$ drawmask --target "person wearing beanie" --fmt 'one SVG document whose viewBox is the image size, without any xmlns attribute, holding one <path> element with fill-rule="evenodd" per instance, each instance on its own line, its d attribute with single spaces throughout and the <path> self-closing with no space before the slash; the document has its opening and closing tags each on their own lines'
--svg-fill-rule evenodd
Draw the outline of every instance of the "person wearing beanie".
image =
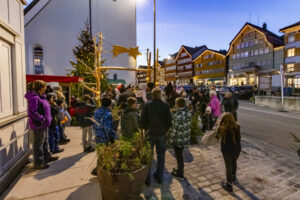
<svg viewBox="0 0 300 200">
<path fill-rule="evenodd" d="M 208 131 L 213 129 L 214 123 L 213 119 L 212 110 L 210 106 L 207 106 L 206 109 L 205 113 L 202 118 L 203 124 L 202 131 Z"/>
<path fill-rule="evenodd" d="M 50 104 L 51 108 L 51 112 L 52 120 L 48 130 L 48 132 L 49 138 L 48 136 L 49 144 L 49 148 L 53 155 L 54 154 L 59 153 L 64 151 L 64 149 L 60 149 L 58 146 L 59 142 L 59 123 L 58 119 L 59 109 L 56 103 L 55 102 L 55 93 L 48 93 L 46 98 Z"/>
</svg>

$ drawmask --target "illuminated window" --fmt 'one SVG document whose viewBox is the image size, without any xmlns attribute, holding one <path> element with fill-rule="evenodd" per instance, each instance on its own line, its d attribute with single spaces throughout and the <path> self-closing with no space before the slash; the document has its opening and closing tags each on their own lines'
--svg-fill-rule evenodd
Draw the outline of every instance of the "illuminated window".
<svg viewBox="0 0 300 200">
<path fill-rule="evenodd" d="M 260 56 L 261 55 L 264 53 L 264 49 L 260 49 L 259 52 Z"/>
<path fill-rule="evenodd" d="M 295 33 L 292 33 L 288 35 L 288 43 L 296 42 L 295 41 Z"/>
<path fill-rule="evenodd" d="M 296 88 L 300 88 L 300 78 L 295 78 L 294 81 L 294 87 Z"/>
<path fill-rule="evenodd" d="M 34 72 L 36 74 L 44 74 L 43 57 L 44 59 L 43 49 L 41 47 L 37 47 L 35 48 L 34 48 L 33 52 L 33 56 Z"/>
<path fill-rule="evenodd" d="M 269 53 L 269 48 L 267 46 L 264 50 L 265 55 L 266 54 Z"/>
<path fill-rule="evenodd" d="M 286 71 L 289 72 L 294 72 L 295 66 L 295 64 L 287 64 Z"/>
<path fill-rule="evenodd" d="M 287 53 L 287 57 L 291 57 L 295 56 L 295 48 L 291 48 L 293 49 L 288 49 Z"/>
</svg>

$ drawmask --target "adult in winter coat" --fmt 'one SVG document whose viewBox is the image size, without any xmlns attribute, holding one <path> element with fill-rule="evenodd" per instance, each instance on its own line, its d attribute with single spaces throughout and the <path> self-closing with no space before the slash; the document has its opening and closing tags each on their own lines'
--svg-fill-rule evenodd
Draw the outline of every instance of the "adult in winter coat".
<svg viewBox="0 0 300 200">
<path fill-rule="evenodd" d="M 177 162 L 177 169 L 173 169 L 172 175 L 180 180 L 184 180 L 184 165 L 183 154 L 184 146 L 188 145 L 190 141 L 191 123 L 191 115 L 190 111 L 186 108 L 186 101 L 181 97 L 180 97 L 176 99 L 176 109 L 172 114 L 172 120 L 171 127 L 169 131 L 169 145 L 173 147 L 174 149 Z"/>
<path fill-rule="evenodd" d="M 231 193 L 233 192 L 232 185 L 232 183 L 237 184 L 236 172 L 237 168 L 237 160 L 239 156 L 241 149 L 241 141 L 240 128 L 239 124 L 237 124 L 232 114 L 228 112 L 224 113 L 222 117 L 220 122 L 219 133 L 219 138 L 221 141 L 221 149 L 223 157 L 225 162 L 226 170 L 226 177 L 227 181 L 221 183 L 222 187 L 226 190 Z"/>
<path fill-rule="evenodd" d="M 140 89 L 139 88 L 136 92 L 137 105 L 138 103 L 139 107 L 138 109 L 140 110 L 143 110 L 143 108 L 146 102 L 147 102 L 147 98 L 146 89 L 147 87 L 145 83 L 142 83 Z"/>
<path fill-rule="evenodd" d="M 126 108 L 126 102 L 129 97 L 135 97 L 135 95 L 132 90 L 132 87 L 129 85 L 126 90 L 125 92 L 121 93 L 120 98 L 119 96 L 118 106 L 121 106 L 123 110 L 124 109 Z"/>
<path fill-rule="evenodd" d="M 165 90 L 166 98 L 167 96 L 166 100 L 169 105 L 170 108 L 174 108 L 175 106 L 175 102 L 176 98 L 178 98 L 180 96 L 175 90 L 171 83 L 170 83 L 166 86 Z"/>
<path fill-rule="evenodd" d="M 94 114 L 94 110 L 96 109 L 96 106 L 90 104 L 91 98 L 89 95 L 84 95 L 83 100 L 75 109 L 76 116 L 78 123 L 82 130 L 82 139 L 83 151 L 86 152 L 93 152 L 94 150 L 91 143 L 92 143 L 93 124 L 91 120 L 86 118 L 92 118 Z M 87 141 L 87 137 L 88 135 L 88 139 Z"/>
<path fill-rule="evenodd" d="M 165 163 L 166 141 L 166 136 L 171 124 L 171 116 L 170 109 L 167 103 L 163 102 L 161 99 L 161 91 L 158 87 L 152 90 L 152 99 L 146 103 L 142 113 L 142 119 L 141 119 L 143 127 L 148 132 L 152 149 L 156 146 L 157 160 L 157 169 L 154 175 L 158 183 L 162 183 L 164 167 Z M 151 170 L 150 168 L 146 182 L 146 186 L 151 184 Z"/>
<path fill-rule="evenodd" d="M 224 99 L 223 97 L 222 103 L 221 103 L 224 110 L 224 112 L 228 112 L 232 113 L 236 121 L 237 121 L 237 110 L 239 105 L 238 100 L 234 97 L 230 91 L 227 91 L 225 94 Z"/>
<path fill-rule="evenodd" d="M 134 134 L 138 132 L 139 132 L 140 125 L 140 118 L 137 111 L 137 101 L 135 98 L 131 97 L 127 99 L 127 107 L 123 113 L 122 115 L 121 122 L 121 128 L 122 136 L 123 136 L 128 139 L 129 139 L 133 138 Z"/>
<path fill-rule="evenodd" d="M 216 91 L 212 90 L 211 92 L 210 90 L 210 101 L 209 105 L 211 108 L 214 121 L 214 125 L 215 124 L 219 116 L 221 116 L 221 107 L 219 99 L 218 99 Z"/>
<path fill-rule="evenodd" d="M 46 83 L 40 80 L 36 80 L 33 84 L 33 91 L 29 91 L 25 96 L 28 102 L 28 117 L 29 117 L 28 121 L 30 128 L 33 132 L 33 152 L 35 168 L 38 169 L 45 169 L 49 167 L 48 162 L 59 159 L 56 157 L 51 157 L 48 147 L 48 135 L 47 130 L 50 125 L 52 120 L 50 104 L 48 102 L 44 93 L 46 89 Z"/>
</svg>

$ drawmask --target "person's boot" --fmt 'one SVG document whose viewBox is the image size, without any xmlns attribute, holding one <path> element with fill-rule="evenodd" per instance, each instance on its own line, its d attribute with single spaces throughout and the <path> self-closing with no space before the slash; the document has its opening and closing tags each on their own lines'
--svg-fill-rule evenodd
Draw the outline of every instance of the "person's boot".
<svg viewBox="0 0 300 200">
<path fill-rule="evenodd" d="M 221 184 L 221 185 L 223 188 L 224 189 L 230 193 L 231 194 L 233 194 L 233 191 L 232 184 L 231 184 L 227 182 L 222 181 Z"/>
<path fill-rule="evenodd" d="M 236 176 L 233 176 L 233 183 L 234 185 L 238 185 L 239 183 L 238 178 L 237 180 Z"/>
<path fill-rule="evenodd" d="M 60 153 L 64 151 L 64 149 L 59 149 L 57 150 L 52 152 L 52 154 L 55 154 Z"/>
<path fill-rule="evenodd" d="M 184 178 L 183 174 L 179 174 L 177 169 L 173 169 L 172 173 L 171 174 L 177 179 L 181 181 L 185 179 Z"/>
<path fill-rule="evenodd" d="M 154 177 L 159 184 L 162 184 L 163 181 L 159 178 L 157 172 L 155 172 L 154 175 Z"/>
<path fill-rule="evenodd" d="M 38 164 L 40 165 L 35 165 L 35 169 L 40 170 L 49 168 L 49 165 L 47 164 Z"/>
<path fill-rule="evenodd" d="M 52 156 L 45 160 L 46 163 L 48 163 L 58 160 L 59 157 L 57 156 Z"/>
</svg>

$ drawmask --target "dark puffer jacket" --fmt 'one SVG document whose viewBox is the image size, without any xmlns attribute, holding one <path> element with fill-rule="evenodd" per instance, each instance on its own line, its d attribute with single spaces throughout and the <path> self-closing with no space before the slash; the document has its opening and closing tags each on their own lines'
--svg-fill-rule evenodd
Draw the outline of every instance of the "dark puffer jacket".
<svg viewBox="0 0 300 200">
<path fill-rule="evenodd" d="M 140 120 L 140 118 L 136 110 L 132 108 L 126 108 L 126 109 L 122 115 L 121 122 L 121 131 L 123 136 L 128 138 L 132 138 L 135 133 L 139 131 L 140 125 L 139 126 Z"/>
<path fill-rule="evenodd" d="M 170 109 L 167 103 L 163 102 L 162 100 L 157 98 L 153 98 L 153 99 L 149 101 L 146 103 L 142 113 L 142 122 L 143 128 L 150 131 L 150 136 L 165 136 L 167 132 L 171 125 L 171 120 L 172 120 L 171 116 Z"/>
<path fill-rule="evenodd" d="M 84 102 L 83 102 L 79 104 L 78 105 L 75 109 L 75 112 L 78 123 L 80 127 L 84 127 L 91 126 L 93 123 L 88 119 L 85 118 L 87 117 L 92 118 L 94 114 L 94 109 L 95 111 L 96 106 L 93 105 L 87 104 Z"/>
</svg>

